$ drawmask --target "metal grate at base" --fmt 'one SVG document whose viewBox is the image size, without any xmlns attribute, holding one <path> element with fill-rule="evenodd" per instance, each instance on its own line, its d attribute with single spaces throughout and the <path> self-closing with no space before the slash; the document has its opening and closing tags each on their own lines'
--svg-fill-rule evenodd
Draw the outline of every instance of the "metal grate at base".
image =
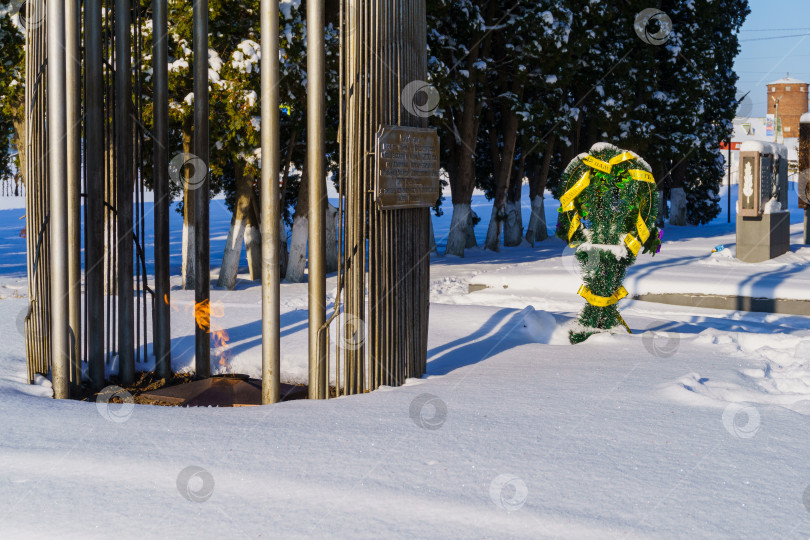
<svg viewBox="0 0 810 540">
<path fill-rule="evenodd" d="M 192 407 L 232 407 L 255 406 L 261 405 L 261 379 L 250 379 L 247 375 L 236 374 L 232 375 L 221 375 L 146 392 L 142 393 L 139 397 L 152 401 L 169 405 Z M 298 386 L 281 383 L 281 401 L 287 401 L 306 398 L 308 394 L 307 386 Z"/>
</svg>

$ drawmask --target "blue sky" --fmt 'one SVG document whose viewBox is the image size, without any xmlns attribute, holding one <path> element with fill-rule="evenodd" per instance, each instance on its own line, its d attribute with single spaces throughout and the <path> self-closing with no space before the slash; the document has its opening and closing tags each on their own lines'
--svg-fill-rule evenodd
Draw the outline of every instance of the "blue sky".
<svg viewBox="0 0 810 540">
<path fill-rule="evenodd" d="M 789 72 L 791 77 L 810 82 L 810 0 L 749 0 L 751 11 L 740 33 L 741 51 L 735 62 L 735 70 L 739 77 L 737 85 L 740 95 L 751 90 L 752 109 L 751 116 L 765 116 L 766 94 L 765 87 L 768 83 L 783 77 Z M 809 34 L 800 36 L 777 39 L 762 39 L 796 34 Z"/>
</svg>

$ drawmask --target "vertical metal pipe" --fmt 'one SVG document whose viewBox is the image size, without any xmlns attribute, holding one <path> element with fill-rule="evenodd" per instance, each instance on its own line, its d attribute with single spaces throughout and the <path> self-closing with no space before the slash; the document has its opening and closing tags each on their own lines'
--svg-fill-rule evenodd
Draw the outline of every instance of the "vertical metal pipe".
<svg viewBox="0 0 810 540">
<path fill-rule="evenodd" d="M 280 200 L 279 179 L 280 159 L 279 136 L 279 0 L 261 0 L 261 145 L 262 151 L 261 192 L 262 280 L 262 404 L 277 403 L 280 398 L 280 254 Z"/>
<path fill-rule="evenodd" d="M 206 176 L 194 193 L 195 201 L 195 308 L 196 322 L 195 326 L 196 376 L 200 378 L 210 377 L 211 372 L 210 359 L 210 273 L 209 218 L 209 175 L 207 170 L 209 163 L 209 111 L 208 88 L 208 0 L 194 0 L 193 11 L 193 47 L 194 135 L 194 154 L 206 164 Z"/>
<path fill-rule="evenodd" d="M 81 387 L 81 232 L 81 81 L 81 56 L 80 13 L 79 0 L 65 0 L 65 28 L 67 131 L 66 143 L 67 151 L 67 171 L 68 252 L 69 314 L 71 359 L 70 376 L 72 387 L 76 389 Z"/>
<path fill-rule="evenodd" d="M 153 145 L 154 179 L 155 290 L 153 343 L 155 358 L 155 373 L 162 378 L 169 378 L 171 374 L 170 321 L 170 279 L 169 222 L 170 200 L 168 170 L 169 157 L 168 152 L 168 83 L 167 0 L 153 0 L 153 73 L 154 93 L 153 110 L 154 118 Z"/>
<path fill-rule="evenodd" d="M 338 166 L 338 212 L 337 221 L 338 249 L 338 294 L 345 285 L 346 274 L 345 270 L 344 243 L 345 233 L 344 212 L 344 180 L 345 152 L 344 107 L 345 103 L 344 98 L 345 63 L 344 48 L 345 31 L 344 18 L 344 1 L 340 0 L 338 29 L 339 33 L 339 55 L 338 60 L 339 64 L 338 109 L 339 113 L 338 130 L 339 151 Z M 341 349 L 339 345 L 341 337 L 341 330 L 340 323 L 342 319 L 336 304 L 335 311 L 337 315 L 335 338 L 335 376 L 336 388 L 335 393 L 336 397 L 340 397 L 341 387 L 340 375 Z M 344 300 L 344 315 L 345 313 L 346 300 Z"/>
<path fill-rule="evenodd" d="M 324 0 L 316 0 L 307 5 L 307 159 L 309 179 L 309 256 L 308 263 L 309 325 L 309 399 L 326 399 L 326 388 L 325 357 L 326 353 L 325 336 L 319 332 L 326 318 L 325 218 L 325 150 L 324 146 L 325 86 Z"/>
<path fill-rule="evenodd" d="M 104 205 L 105 159 L 104 122 L 104 88 L 102 42 L 101 0 L 85 0 L 84 12 L 85 66 L 85 144 L 86 182 L 85 267 L 85 293 L 87 304 L 87 343 L 88 381 L 92 389 L 97 390 L 103 387 L 104 379 Z"/>
<path fill-rule="evenodd" d="M 115 137 L 116 141 L 115 150 L 117 190 L 116 208 L 117 212 L 118 298 L 118 345 L 119 377 L 122 385 L 130 385 L 134 380 L 134 317 L 133 254 L 133 201 L 132 146 L 133 140 L 130 102 L 132 93 L 131 70 L 131 2 L 127 0 L 115 0 Z"/>
<path fill-rule="evenodd" d="M 69 276 L 65 269 L 68 263 L 68 249 L 67 130 L 65 52 L 65 3 L 58 1 L 47 2 L 47 48 L 48 52 L 47 83 L 47 99 L 50 187 L 51 282 L 52 286 L 51 296 L 52 380 L 55 399 L 69 399 L 70 360 L 69 319 L 68 299 L 69 293 Z"/>
<path fill-rule="evenodd" d="M 26 359 L 28 380 L 29 384 L 34 383 L 33 354 L 31 324 L 32 307 L 35 296 L 33 285 L 35 278 L 33 270 L 33 262 L 32 235 L 26 233 L 26 265 L 27 271 L 28 311 L 24 320 L 24 334 L 26 346 Z M 24 27 L 25 45 L 25 85 L 24 96 L 25 138 L 24 142 L 26 155 L 31 156 L 31 117 L 30 113 L 31 107 L 31 91 L 32 87 L 31 76 L 31 67 L 35 60 L 30 30 Z M 26 204 L 25 209 L 25 221 L 26 231 L 33 230 L 33 223 L 34 183 L 30 167 L 31 157 L 23 163 L 26 184 L 25 191 Z M 30 4 L 25 4 L 27 9 Z"/>
</svg>

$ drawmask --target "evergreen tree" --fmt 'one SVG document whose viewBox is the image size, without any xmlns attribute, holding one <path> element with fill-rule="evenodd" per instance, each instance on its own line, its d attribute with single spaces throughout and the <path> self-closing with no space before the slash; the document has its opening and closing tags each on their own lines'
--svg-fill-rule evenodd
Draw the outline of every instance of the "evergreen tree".
<svg viewBox="0 0 810 540">
<path fill-rule="evenodd" d="M 8 3 L 0 7 L 0 179 L 7 179 L 14 176 L 17 182 L 24 183 L 24 147 L 21 143 L 24 139 L 24 100 L 25 82 L 24 59 L 24 37 L 18 14 L 13 3 Z M 17 170 L 16 176 L 12 173 Z"/>
</svg>

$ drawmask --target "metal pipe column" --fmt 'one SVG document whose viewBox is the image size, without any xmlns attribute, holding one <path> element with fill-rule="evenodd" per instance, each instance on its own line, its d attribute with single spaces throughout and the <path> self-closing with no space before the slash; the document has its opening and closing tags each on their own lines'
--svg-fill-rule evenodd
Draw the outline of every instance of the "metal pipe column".
<svg viewBox="0 0 810 540">
<path fill-rule="evenodd" d="M 85 293 L 87 301 L 87 345 L 88 377 L 91 388 L 97 390 L 104 386 L 104 207 L 105 161 L 103 92 L 104 91 L 102 41 L 101 0 L 85 0 L 84 13 L 85 67 L 85 149 L 87 222 L 85 226 Z"/>
<path fill-rule="evenodd" d="M 122 385 L 126 386 L 134 383 L 134 297 L 133 262 L 133 155 L 132 151 L 133 137 L 130 102 L 132 93 L 131 70 L 131 6 L 130 0 L 115 0 L 115 152 L 117 191 L 117 202 L 116 207 L 117 217 L 118 295 L 117 299 L 118 311 L 118 344 L 119 378 Z"/>
<path fill-rule="evenodd" d="M 194 141 L 193 146 L 195 155 L 204 162 L 207 172 L 203 181 L 194 191 L 195 205 L 195 313 L 196 317 L 195 332 L 195 343 L 196 377 L 206 378 L 211 376 L 210 357 L 210 287 L 209 206 L 209 111 L 208 86 L 208 0 L 194 0 L 193 11 L 193 41 Z"/>
<path fill-rule="evenodd" d="M 261 145 L 262 151 L 261 191 L 262 283 L 262 404 L 277 403 L 280 398 L 280 285 L 280 196 L 279 181 L 280 155 L 279 140 L 280 136 L 279 111 L 279 0 L 261 0 Z"/>
<path fill-rule="evenodd" d="M 324 137 L 325 97 L 324 0 L 315 0 L 307 5 L 307 161 L 309 180 L 308 280 L 309 336 L 309 399 L 325 399 L 327 391 L 326 355 L 325 334 L 318 332 L 326 320 L 325 291 L 326 287 L 325 246 L 325 160 Z"/>
<path fill-rule="evenodd" d="M 47 2 L 47 50 L 48 54 L 47 77 L 47 106 L 50 183 L 50 206 L 51 284 L 52 382 L 55 399 L 69 399 L 70 359 L 69 318 L 68 302 L 69 290 L 69 277 L 65 269 L 68 263 L 67 164 L 67 150 L 65 48 L 65 3 L 61 1 Z"/>
<path fill-rule="evenodd" d="M 153 345 L 155 358 L 155 373 L 162 378 L 170 378 L 171 372 L 170 328 L 169 220 L 170 200 L 168 170 L 169 163 L 168 150 L 168 64 L 167 27 L 167 0 L 153 0 L 153 71 L 154 93 L 153 109 L 154 119 L 153 147 L 155 200 L 154 205 L 155 257 L 155 292 Z"/>
<path fill-rule="evenodd" d="M 70 345 L 71 349 L 71 369 L 70 376 L 72 387 L 78 390 L 81 386 L 81 345 L 82 339 L 81 320 L 81 175 L 81 60 L 80 11 L 79 0 L 65 0 L 66 87 L 67 159 L 68 264 Z"/>
</svg>

